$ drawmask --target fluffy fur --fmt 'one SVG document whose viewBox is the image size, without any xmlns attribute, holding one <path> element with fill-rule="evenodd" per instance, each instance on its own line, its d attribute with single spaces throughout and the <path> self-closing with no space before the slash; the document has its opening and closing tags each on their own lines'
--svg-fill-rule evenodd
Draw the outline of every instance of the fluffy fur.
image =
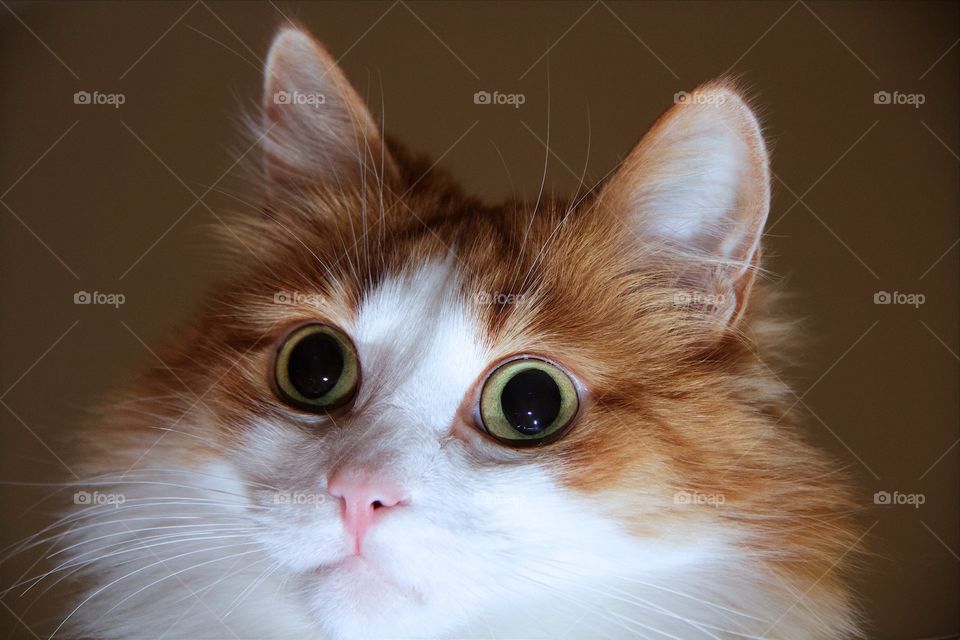
<svg viewBox="0 0 960 640">
<path fill-rule="evenodd" d="M 123 504 L 77 506 L 36 541 L 59 539 L 61 551 L 47 579 L 79 578 L 86 589 L 66 606 L 56 637 L 315 638 L 487 637 L 572 638 L 838 638 L 856 635 L 855 609 L 844 579 L 859 536 L 842 474 L 795 433 L 790 392 L 766 364 L 789 338 L 757 280 L 762 230 L 769 204 L 768 156 L 755 117 L 732 84 L 718 81 L 700 88 L 662 117 L 613 176 L 577 201 L 549 196 L 490 208 L 464 195 L 445 177 L 382 138 L 366 108 L 326 52 L 301 30 L 285 29 L 275 39 L 266 70 L 263 142 L 266 183 L 261 215 L 244 218 L 233 231 L 247 266 L 242 276 L 216 289 L 191 324 L 158 352 L 165 365 L 149 372 L 98 421 L 86 444 L 84 490 L 124 496 Z M 564 437 L 545 446 L 513 450 L 481 434 L 474 421 L 479 387 L 494 364 L 521 352 L 558 362 L 577 379 L 583 398 L 577 421 Z M 328 416 L 306 414 L 279 401 L 269 382 L 276 345 L 293 326 L 313 319 L 339 326 L 356 344 L 364 378 L 352 406 Z M 343 468 L 402 484 L 410 499 L 373 527 L 361 557 L 353 556 L 338 500 L 327 492 L 328 477 Z M 280 91 L 324 95 L 323 104 L 279 104 L 273 97 Z M 295 293 L 291 304 L 277 304 L 277 292 Z"/>
</svg>

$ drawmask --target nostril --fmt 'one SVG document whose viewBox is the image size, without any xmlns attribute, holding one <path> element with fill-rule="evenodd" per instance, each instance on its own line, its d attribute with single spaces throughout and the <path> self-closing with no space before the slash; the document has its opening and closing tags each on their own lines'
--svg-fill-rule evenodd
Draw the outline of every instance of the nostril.
<svg viewBox="0 0 960 640">
<path fill-rule="evenodd" d="M 385 513 L 395 507 L 409 504 L 401 486 L 384 478 L 355 473 L 349 474 L 335 472 L 328 478 L 327 489 L 329 494 L 339 499 L 342 519 L 347 533 L 353 540 L 354 554 L 359 555 L 362 543 L 367 531 L 379 521 Z"/>
<path fill-rule="evenodd" d="M 391 481 L 359 474 L 346 475 L 342 473 L 334 473 L 328 480 L 327 490 L 330 495 L 341 500 L 345 509 L 351 511 L 372 513 L 376 511 L 388 509 L 405 503 L 404 495 L 401 488 Z"/>
<path fill-rule="evenodd" d="M 403 506 L 407 504 L 407 501 L 403 499 L 397 498 L 391 495 L 390 495 L 372 500 L 369 504 L 371 509 L 375 511 L 383 509 L 387 509 L 399 506 Z"/>
</svg>

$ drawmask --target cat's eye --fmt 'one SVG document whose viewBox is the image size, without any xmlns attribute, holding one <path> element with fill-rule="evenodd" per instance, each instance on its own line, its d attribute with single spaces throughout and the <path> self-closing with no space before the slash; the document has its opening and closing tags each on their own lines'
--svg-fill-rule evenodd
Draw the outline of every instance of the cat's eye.
<svg viewBox="0 0 960 640">
<path fill-rule="evenodd" d="M 343 406 L 353 398 L 359 383 L 359 364 L 356 351 L 351 341 L 344 333 L 329 325 L 313 323 L 301 327 L 291 333 L 280 346 L 275 361 L 275 387 L 282 400 L 291 405 L 308 411 L 323 412 Z"/>
<path fill-rule="evenodd" d="M 534 357 L 521 357 L 502 364 L 489 375 L 481 392 L 479 411 L 483 427 L 494 438 L 511 445 L 519 446 L 543 443 L 561 435 L 576 415 L 579 407 L 579 399 L 576 385 L 568 374 L 552 363 Z"/>
</svg>

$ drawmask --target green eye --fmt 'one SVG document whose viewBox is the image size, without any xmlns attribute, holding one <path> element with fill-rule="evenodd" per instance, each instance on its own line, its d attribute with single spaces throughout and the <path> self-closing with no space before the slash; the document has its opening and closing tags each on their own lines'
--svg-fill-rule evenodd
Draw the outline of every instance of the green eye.
<svg viewBox="0 0 960 640">
<path fill-rule="evenodd" d="M 279 348 L 275 363 L 275 387 L 281 399 L 288 404 L 308 411 L 321 412 L 342 406 L 353 398 L 359 382 L 359 364 L 355 348 L 349 338 L 339 330 L 324 324 L 309 324 L 298 329 L 289 335 Z"/>
<path fill-rule="evenodd" d="M 484 427 L 489 434 L 497 439 L 516 446 L 522 446 L 540 443 L 562 434 L 578 411 L 579 401 L 577 390 L 570 376 L 553 364 L 536 358 L 522 357 L 505 363 L 492 372 L 484 384 L 480 401 L 480 416 Z"/>
</svg>

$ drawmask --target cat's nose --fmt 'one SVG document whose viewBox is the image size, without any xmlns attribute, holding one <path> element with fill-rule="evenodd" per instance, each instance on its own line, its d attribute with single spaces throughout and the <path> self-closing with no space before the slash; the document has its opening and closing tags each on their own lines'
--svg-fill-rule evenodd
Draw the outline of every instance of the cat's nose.
<svg viewBox="0 0 960 640">
<path fill-rule="evenodd" d="M 386 512 L 398 507 L 406 505 L 405 493 L 397 483 L 370 475 L 347 474 L 342 472 L 335 472 L 328 480 L 328 492 L 340 500 L 342 517 L 348 533 L 354 541 L 354 553 L 359 555 L 363 539 L 368 531 Z"/>
</svg>

